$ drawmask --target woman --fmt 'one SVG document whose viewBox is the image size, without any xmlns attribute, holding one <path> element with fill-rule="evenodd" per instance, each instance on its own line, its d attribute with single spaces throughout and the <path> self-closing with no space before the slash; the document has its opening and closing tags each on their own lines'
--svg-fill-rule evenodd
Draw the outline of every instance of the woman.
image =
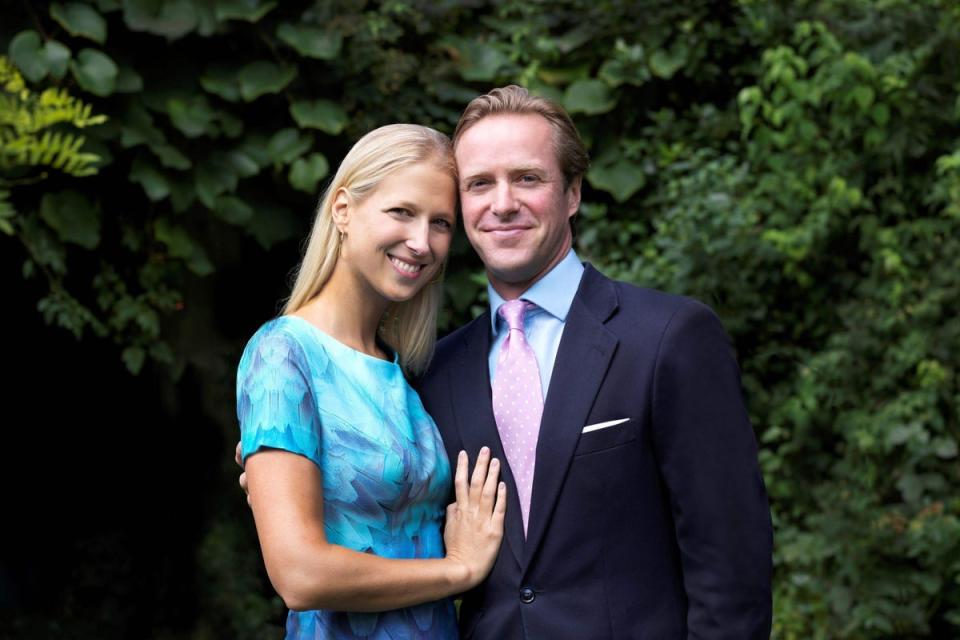
<svg viewBox="0 0 960 640">
<path fill-rule="evenodd" d="M 401 366 L 414 373 L 422 372 L 432 352 L 443 269 L 455 225 L 456 207 L 455 169 L 449 139 L 432 129 L 413 125 L 388 125 L 366 135 L 349 151 L 321 202 L 305 255 L 283 315 L 263 325 L 248 343 L 238 369 L 238 413 L 249 495 L 268 575 L 289 609 L 286 638 L 456 638 L 457 632 L 451 596 L 477 585 L 491 569 L 501 540 L 506 499 L 504 484 L 498 482 L 499 463 L 483 448 L 468 483 L 466 454 L 461 451 L 455 475 L 456 502 L 446 509 L 446 528 L 440 533 L 451 474 L 438 431 L 405 379 Z"/>
</svg>

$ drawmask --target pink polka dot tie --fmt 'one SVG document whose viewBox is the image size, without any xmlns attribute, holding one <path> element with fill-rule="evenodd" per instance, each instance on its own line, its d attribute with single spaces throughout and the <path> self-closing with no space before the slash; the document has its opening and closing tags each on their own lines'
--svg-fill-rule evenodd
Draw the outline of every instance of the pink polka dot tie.
<svg viewBox="0 0 960 640">
<path fill-rule="evenodd" d="M 539 369 L 534 352 L 526 340 L 523 327 L 524 313 L 536 305 L 522 300 L 511 300 L 500 306 L 499 313 L 506 321 L 509 327 L 508 335 L 501 346 L 492 387 L 493 410 L 506 457 L 516 483 L 525 534 L 527 530 L 535 465 L 536 448 L 543 407 L 543 402 Z"/>
</svg>

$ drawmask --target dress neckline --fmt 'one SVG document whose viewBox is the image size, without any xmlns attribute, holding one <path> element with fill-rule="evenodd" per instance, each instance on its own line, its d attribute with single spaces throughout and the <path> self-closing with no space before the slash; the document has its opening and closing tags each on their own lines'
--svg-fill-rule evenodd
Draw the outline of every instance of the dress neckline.
<svg viewBox="0 0 960 640">
<path fill-rule="evenodd" d="M 376 339 L 378 346 L 393 359 L 388 360 L 373 356 L 349 346 L 321 329 L 316 325 L 305 318 L 291 314 L 278 316 L 277 320 L 288 319 L 295 319 L 301 324 L 308 326 L 317 337 L 323 342 L 346 354 L 368 361 L 379 366 L 384 366 L 392 368 L 399 367 L 399 359 L 398 354 L 382 341 L 378 335 Z"/>
</svg>

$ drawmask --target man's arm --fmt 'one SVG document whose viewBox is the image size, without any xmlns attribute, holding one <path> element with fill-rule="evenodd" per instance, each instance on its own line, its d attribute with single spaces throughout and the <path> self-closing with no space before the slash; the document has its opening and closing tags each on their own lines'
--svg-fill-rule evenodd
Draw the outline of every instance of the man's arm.
<svg viewBox="0 0 960 640">
<path fill-rule="evenodd" d="M 739 373 L 728 338 L 715 314 L 706 306 L 690 300 L 676 312 L 666 328 L 658 351 L 653 394 L 653 427 L 657 457 L 669 491 L 688 602 L 688 638 L 769 639 L 771 625 L 772 527 L 767 496 L 758 465 L 756 440 L 743 402 Z"/>
</svg>

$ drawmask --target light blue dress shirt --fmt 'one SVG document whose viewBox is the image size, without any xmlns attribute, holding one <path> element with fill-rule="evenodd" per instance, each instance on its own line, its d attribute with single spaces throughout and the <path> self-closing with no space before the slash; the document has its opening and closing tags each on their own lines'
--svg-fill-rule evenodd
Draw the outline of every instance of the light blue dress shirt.
<svg viewBox="0 0 960 640">
<path fill-rule="evenodd" d="M 555 360 L 568 314 L 584 271 L 584 267 L 572 248 L 560 262 L 519 297 L 538 306 L 528 311 L 524 318 L 524 331 L 528 342 L 534 351 L 540 372 L 542 397 L 546 400 Z M 488 294 L 490 302 L 493 339 L 489 357 L 489 366 L 491 385 L 496 373 L 496 367 L 501 347 L 508 333 L 507 323 L 499 316 L 498 309 L 506 302 L 488 283 Z"/>
</svg>

